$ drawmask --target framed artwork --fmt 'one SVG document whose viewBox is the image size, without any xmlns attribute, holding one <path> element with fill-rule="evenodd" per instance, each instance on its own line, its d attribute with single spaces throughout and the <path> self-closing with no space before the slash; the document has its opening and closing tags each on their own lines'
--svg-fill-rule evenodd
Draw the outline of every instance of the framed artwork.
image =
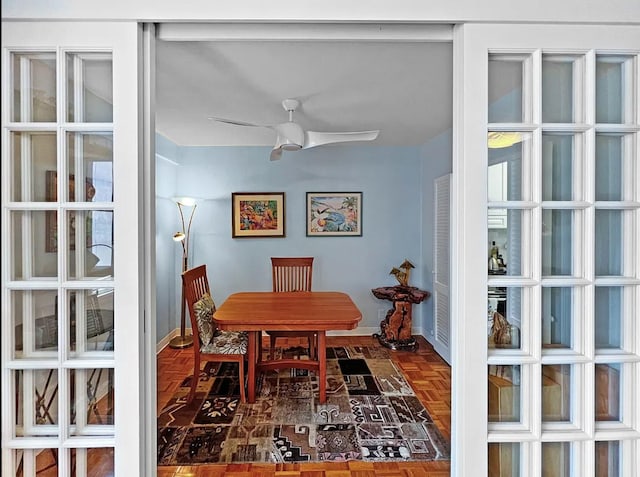
<svg viewBox="0 0 640 477">
<path fill-rule="evenodd" d="M 52 253 L 57 252 L 57 212 L 50 210 L 45 212 L 45 252 Z M 92 242 L 91 214 L 88 212 L 71 212 L 69 218 L 69 251 L 75 250 L 75 222 L 76 214 L 86 214 L 86 227 L 85 231 L 86 237 L 86 247 L 90 246 Z M 82 200 L 87 202 L 92 201 L 95 194 L 95 188 L 90 180 L 86 178 L 85 185 L 85 193 L 84 197 L 76 198 L 75 191 L 75 180 L 74 175 L 69 175 L 69 188 L 68 197 L 70 201 Z M 57 202 L 57 171 L 48 170 L 45 177 L 46 181 L 46 191 L 45 200 L 48 202 Z"/>
<path fill-rule="evenodd" d="M 307 192 L 306 236 L 362 236 L 362 192 Z"/>
<path fill-rule="evenodd" d="M 252 238 L 285 237 L 284 192 L 240 192 L 232 194 L 232 238 Z"/>
</svg>

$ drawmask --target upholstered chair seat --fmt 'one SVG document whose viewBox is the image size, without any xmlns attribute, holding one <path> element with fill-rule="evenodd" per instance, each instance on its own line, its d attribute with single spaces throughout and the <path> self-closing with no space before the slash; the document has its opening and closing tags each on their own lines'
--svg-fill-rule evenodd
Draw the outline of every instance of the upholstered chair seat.
<svg viewBox="0 0 640 477">
<path fill-rule="evenodd" d="M 201 353 L 214 354 L 246 354 L 248 345 L 248 334 L 245 332 L 225 331 L 221 331 L 216 334 L 208 345 L 201 346 L 200 351 Z"/>
</svg>

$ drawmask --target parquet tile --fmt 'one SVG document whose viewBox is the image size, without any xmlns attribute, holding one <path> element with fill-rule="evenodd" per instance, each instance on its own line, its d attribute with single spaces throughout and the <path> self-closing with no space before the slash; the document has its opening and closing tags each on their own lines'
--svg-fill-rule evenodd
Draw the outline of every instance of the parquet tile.
<svg viewBox="0 0 640 477">
<path fill-rule="evenodd" d="M 303 464 L 224 464 L 189 466 L 158 466 L 158 477 L 376 477 L 444 477 L 450 475 L 450 461 L 414 462 L 374 462 L 351 461 L 350 462 L 326 463 L 318 462 Z M 417 396 L 429 412 L 442 434 L 449 439 L 451 435 L 451 369 L 422 337 L 417 337 L 419 347 L 417 352 L 399 351 L 391 353 L 391 358 L 407 377 Z M 178 350 L 166 347 L 157 355 L 157 408 L 159 412 L 174 394 L 182 380 L 192 373 L 193 361 L 193 353 L 192 349 Z M 369 336 L 339 336 L 327 338 L 327 346 L 375 346 L 379 345 L 376 339 Z M 296 346 L 304 344 L 301 340 L 293 338 L 279 341 L 280 346 Z M 264 345 L 269 346 L 265 340 Z"/>
</svg>

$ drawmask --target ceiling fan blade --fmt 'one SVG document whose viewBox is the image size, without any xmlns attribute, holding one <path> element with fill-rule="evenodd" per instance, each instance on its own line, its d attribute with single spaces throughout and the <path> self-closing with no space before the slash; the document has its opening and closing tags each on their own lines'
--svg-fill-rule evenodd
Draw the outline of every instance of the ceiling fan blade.
<svg viewBox="0 0 640 477">
<path fill-rule="evenodd" d="M 270 160 L 273 161 L 281 159 L 282 155 L 282 148 L 280 147 L 275 147 L 271 152 L 270 156 Z"/>
<path fill-rule="evenodd" d="M 305 143 L 303 149 L 314 147 L 326 144 L 343 142 L 360 141 L 370 141 L 376 139 L 379 133 L 379 130 L 373 130 L 371 131 L 349 132 L 325 132 L 307 131 L 305 134 Z"/>
<path fill-rule="evenodd" d="M 258 127 L 264 127 L 271 128 L 271 126 L 257 124 L 251 123 L 235 120 L 228 119 L 215 117 L 210 117 L 207 119 L 211 120 L 228 124 L 241 126 Z"/>
</svg>

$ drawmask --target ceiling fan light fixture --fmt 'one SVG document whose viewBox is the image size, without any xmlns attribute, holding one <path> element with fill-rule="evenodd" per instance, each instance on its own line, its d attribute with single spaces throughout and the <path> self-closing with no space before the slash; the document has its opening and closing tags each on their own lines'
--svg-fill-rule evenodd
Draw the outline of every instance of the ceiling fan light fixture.
<svg viewBox="0 0 640 477">
<path fill-rule="evenodd" d="M 488 132 L 488 147 L 492 149 L 503 148 L 510 147 L 524 140 L 524 135 L 520 132 Z"/>
<path fill-rule="evenodd" d="M 281 149 L 285 150 L 286 151 L 296 151 L 302 148 L 301 144 L 297 144 L 292 142 L 288 142 L 280 145 Z"/>
</svg>

